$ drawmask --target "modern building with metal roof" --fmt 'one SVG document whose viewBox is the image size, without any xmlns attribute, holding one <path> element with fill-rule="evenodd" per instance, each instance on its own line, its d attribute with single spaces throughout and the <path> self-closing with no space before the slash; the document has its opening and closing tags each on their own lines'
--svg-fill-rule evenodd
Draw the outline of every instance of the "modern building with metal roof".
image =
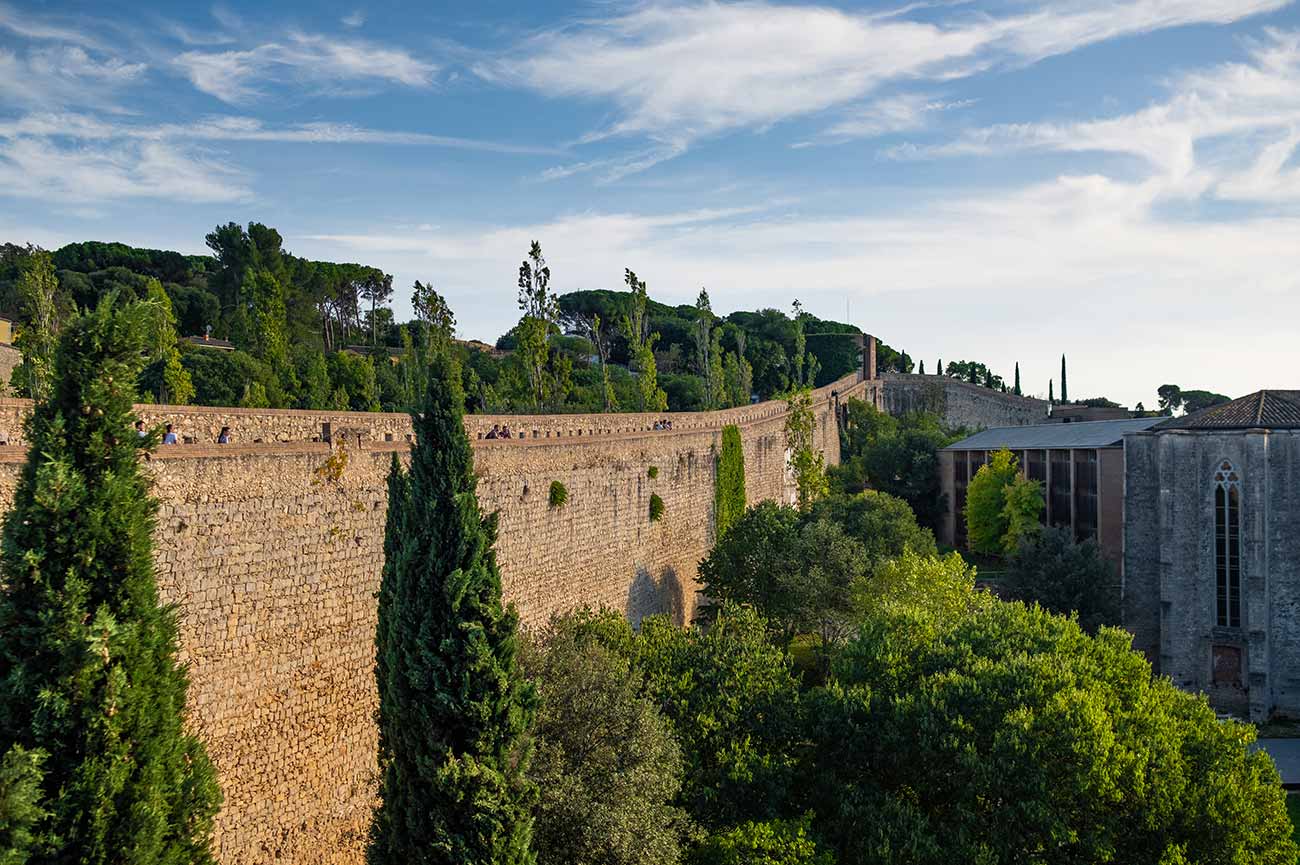
<svg viewBox="0 0 1300 865">
<path fill-rule="evenodd" d="M 1071 530 L 1077 540 L 1096 540 L 1103 554 L 1121 569 L 1123 560 L 1124 436 L 1149 429 L 1168 418 L 1148 417 L 1065 423 L 1050 423 L 983 430 L 939 451 L 940 485 L 950 507 L 940 524 L 939 541 L 963 549 L 967 547 L 964 513 L 967 485 L 991 454 L 1006 448 L 1015 454 L 1023 473 L 1042 484 L 1045 505 L 1043 523 Z"/>
</svg>

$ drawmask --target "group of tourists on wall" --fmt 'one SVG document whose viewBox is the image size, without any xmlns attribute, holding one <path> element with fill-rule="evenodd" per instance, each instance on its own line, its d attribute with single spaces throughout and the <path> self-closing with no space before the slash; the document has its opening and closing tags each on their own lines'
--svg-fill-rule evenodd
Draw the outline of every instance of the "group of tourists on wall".
<svg viewBox="0 0 1300 865">
<path fill-rule="evenodd" d="M 168 422 L 164 428 L 164 432 L 161 444 L 166 445 L 174 445 L 182 443 L 174 424 Z M 216 444 L 228 444 L 232 443 L 231 427 L 223 426 L 216 439 Z M 143 420 L 136 420 L 135 429 L 139 438 L 145 438 L 148 434 Z"/>
<path fill-rule="evenodd" d="M 515 437 L 508 425 L 494 424 L 492 428 L 484 437 L 486 439 L 509 439 Z"/>
</svg>

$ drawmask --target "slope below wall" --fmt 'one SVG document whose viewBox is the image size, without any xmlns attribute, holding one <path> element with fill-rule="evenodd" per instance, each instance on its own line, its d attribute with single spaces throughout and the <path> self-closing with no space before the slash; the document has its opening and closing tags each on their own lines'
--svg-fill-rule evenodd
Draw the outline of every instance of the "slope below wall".
<svg viewBox="0 0 1300 865">
<path fill-rule="evenodd" d="M 373 639 L 386 507 L 386 474 L 393 452 L 406 459 L 408 417 L 142 406 L 148 418 L 184 418 L 177 424 L 259 429 L 268 443 L 161 447 L 148 464 L 161 505 L 155 543 L 162 598 L 179 607 L 183 658 L 192 671 L 188 721 L 208 745 L 226 797 L 216 827 L 218 857 L 222 863 L 304 863 L 360 865 L 375 792 L 376 734 Z M 553 614 L 584 605 L 617 608 L 634 620 L 663 611 L 684 622 L 695 612 L 696 567 L 713 543 L 714 455 L 724 423 L 741 427 L 749 501 L 792 498 L 784 451 L 784 403 L 766 403 L 723 412 L 675 415 L 673 431 L 645 431 L 639 415 L 506 418 L 527 440 L 479 440 L 479 425 L 495 419 L 469 418 L 482 509 L 500 513 L 497 552 L 507 598 L 517 604 L 526 625 L 543 625 Z M 840 460 L 831 391 L 848 398 L 870 386 L 848 378 L 815 393 L 818 444 L 832 465 Z M 25 454 L 13 446 L 0 451 L 0 502 L 10 503 Z M 299 437 L 324 423 L 357 432 L 326 442 L 271 442 L 277 435 Z M 551 509 L 547 490 L 554 479 L 566 484 L 568 503 Z M 14 425 L 30 406 L 6 400 L 0 407 Z M 651 492 L 666 502 L 662 521 L 648 519 Z"/>
</svg>

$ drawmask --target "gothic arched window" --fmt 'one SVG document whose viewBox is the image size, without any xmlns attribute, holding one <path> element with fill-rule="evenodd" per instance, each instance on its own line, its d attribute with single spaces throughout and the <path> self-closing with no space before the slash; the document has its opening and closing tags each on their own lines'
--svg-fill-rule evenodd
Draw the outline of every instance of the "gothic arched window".
<svg viewBox="0 0 1300 865">
<path fill-rule="evenodd" d="M 1216 605 L 1216 624 L 1221 627 L 1241 628 L 1241 550 L 1240 485 L 1239 476 L 1229 461 L 1223 460 L 1214 475 Z"/>
</svg>

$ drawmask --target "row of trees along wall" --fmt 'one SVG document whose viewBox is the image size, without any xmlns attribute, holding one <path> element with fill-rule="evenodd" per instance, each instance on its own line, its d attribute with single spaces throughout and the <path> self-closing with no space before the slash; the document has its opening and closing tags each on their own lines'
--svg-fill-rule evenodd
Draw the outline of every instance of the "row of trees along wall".
<svg viewBox="0 0 1300 865">
<path fill-rule="evenodd" d="M 146 467 L 161 505 L 154 542 L 160 595 L 179 608 L 182 659 L 190 668 L 189 718 L 216 767 L 225 802 L 216 820 L 216 850 L 222 863 L 299 862 L 360 864 L 375 793 L 374 638 L 386 508 L 386 473 L 393 453 L 406 454 L 409 417 L 141 406 L 147 422 L 175 421 L 181 432 L 210 443 L 222 425 L 233 428 L 237 444 L 161 446 Z M 468 418 L 483 511 L 501 515 L 497 548 L 506 598 L 517 605 L 526 626 L 545 623 L 553 613 L 583 605 L 620 609 L 633 621 L 665 610 L 684 622 L 694 611 L 697 565 L 713 544 L 716 460 L 727 424 L 737 426 L 744 456 L 746 501 L 791 500 L 784 441 L 785 402 L 777 401 L 717 412 L 682 415 L 617 415 Z M 839 461 L 832 389 L 844 400 L 869 386 L 852 376 L 814 392 L 815 444 L 831 465 Z M 9 505 L 25 455 L 12 436 L 0 453 L 0 502 Z M 493 423 L 506 423 L 528 438 L 508 441 L 480 439 Z M 562 507 L 551 506 L 550 487 L 558 479 L 568 492 Z M 29 404 L 6 401 L 14 432 Z M 331 424 L 332 443 L 305 441 L 324 424 Z M 650 520 L 652 494 L 664 502 L 662 518 Z M 672 418 L 672 431 L 653 431 L 653 420 Z M 299 440 L 275 443 L 280 434 Z"/>
</svg>

